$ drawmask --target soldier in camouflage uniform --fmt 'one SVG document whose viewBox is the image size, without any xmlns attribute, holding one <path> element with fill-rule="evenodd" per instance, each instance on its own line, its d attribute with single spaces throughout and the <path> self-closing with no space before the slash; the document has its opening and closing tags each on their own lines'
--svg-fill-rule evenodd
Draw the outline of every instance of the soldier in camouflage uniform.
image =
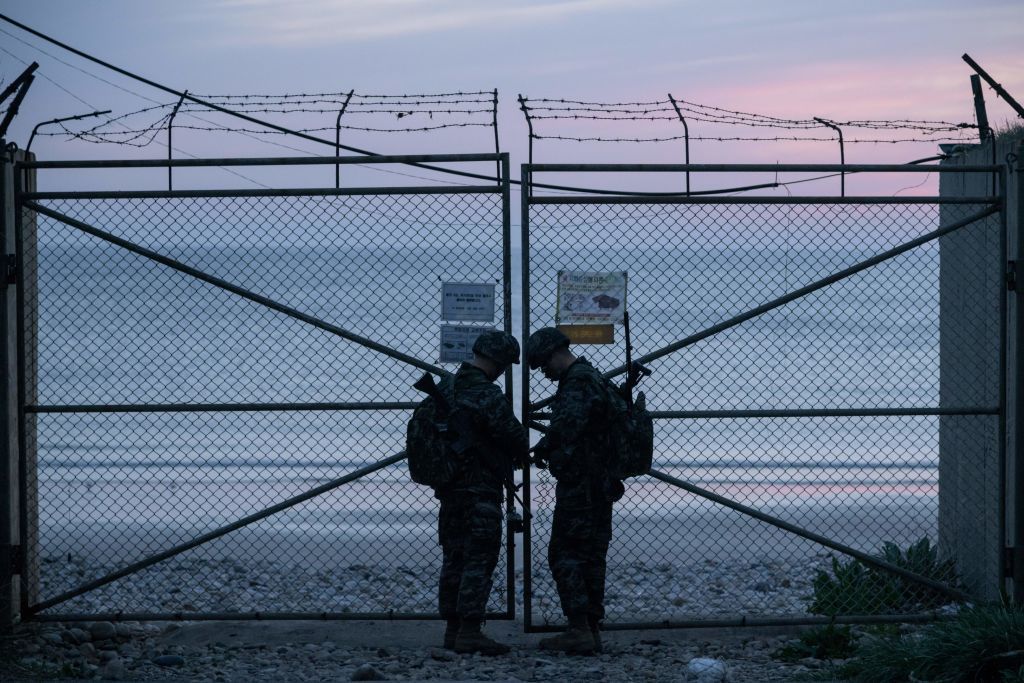
<svg viewBox="0 0 1024 683">
<path fill-rule="evenodd" d="M 509 402 L 494 382 L 510 365 L 519 363 L 520 347 L 514 337 L 502 332 L 484 332 L 473 346 L 474 360 L 462 364 L 454 376 L 441 382 L 454 382 L 455 411 L 465 411 L 474 430 L 474 447 L 453 483 L 435 493 L 440 502 L 439 525 L 439 542 L 443 550 L 443 562 L 439 584 L 439 611 L 447 621 L 443 645 L 458 652 L 507 653 L 510 648 L 481 634 L 481 626 L 492 585 L 492 576 L 500 552 L 502 519 L 502 493 L 511 465 L 521 467 L 528 457 L 528 434 L 514 414 Z"/>
<path fill-rule="evenodd" d="M 534 332 L 526 343 L 526 357 L 531 369 L 541 368 L 548 379 L 558 383 L 549 431 L 535 449 L 537 456 L 557 480 L 555 506 L 548 556 L 549 565 L 559 592 L 562 609 L 569 622 L 567 632 L 541 640 L 540 648 L 576 653 L 601 651 L 599 624 L 604 615 L 604 595 L 607 553 L 612 534 L 612 503 L 623 495 L 622 483 L 609 478 L 606 465 L 611 443 L 606 418 L 610 408 L 605 380 L 587 360 L 569 352 L 569 339 L 556 328 L 544 328 Z"/>
</svg>

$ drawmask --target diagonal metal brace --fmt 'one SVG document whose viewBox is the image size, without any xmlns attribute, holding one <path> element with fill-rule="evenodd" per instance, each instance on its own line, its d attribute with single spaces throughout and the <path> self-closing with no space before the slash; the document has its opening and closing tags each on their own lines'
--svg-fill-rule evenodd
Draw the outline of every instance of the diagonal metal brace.
<svg viewBox="0 0 1024 683">
<path fill-rule="evenodd" d="M 443 369 L 346 330 L 264 296 L 255 293 L 112 234 L 32 201 L 24 201 L 23 206 L 33 211 L 64 223 L 79 230 L 214 286 L 231 292 L 246 299 L 378 352 L 384 355 L 437 375 L 444 376 L 451 374 Z"/>
<path fill-rule="evenodd" d="M 978 213 L 935 230 L 828 276 L 705 329 L 667 346 L 644 355 L 634 360 L 646 365 L 652 361 L 662 358 L 756 317 L 773 310 L 905 253 L 911 250 L 999 212 L 999 204 L 994 204 Z M 610 379 L 626 372 L 628 367 L 622 365 L 604 373 L 604 377 Z M 530 406 L 532 412 L 550 404 L 555 397 L 551 396 Z"/>
<path fill-rule="evenodd" d="M 29 607 L 29 613 L 34 614 L 81 595 L 201 545 L 330 491 L 396 463 L 406 458 L 405 450 L 375 463 L 357 470 L 346 475 L 245 517 L 234 522 L 199 536 L 189 541 L 156 554 L 54 597 Z"/>
<path fill-rule="evenodd" d="M 969 594 L 935 580 L 916 573 L 803 528 L 690 483 L 663 473 L 652 468 L 648 473 L 651 477 L 749 516 L 806 539 L 851 556 L 878 569 L 897 575 L 909 581 L 926 586 L 962 602 L 969 602 L 974 600 Z"/>
</svg>

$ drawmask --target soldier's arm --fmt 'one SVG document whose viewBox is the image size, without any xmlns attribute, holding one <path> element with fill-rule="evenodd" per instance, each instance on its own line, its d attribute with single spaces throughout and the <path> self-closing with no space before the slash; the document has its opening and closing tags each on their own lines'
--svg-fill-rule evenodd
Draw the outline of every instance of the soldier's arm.
<svg viewBox="0 0 1024 683">
<path fill-rule="evenodd" d="M 489 391 L 484 412 L 487 416 L 489 430 L 495 442 L 501 444 L 505 452 L 515 466 L 519 466 L 526 460 L 529 447 L 529 439 L 527 431 L 515 416 L 510 404 L 503 394 L 496 386 L 493 391 Z"/>
</svg>

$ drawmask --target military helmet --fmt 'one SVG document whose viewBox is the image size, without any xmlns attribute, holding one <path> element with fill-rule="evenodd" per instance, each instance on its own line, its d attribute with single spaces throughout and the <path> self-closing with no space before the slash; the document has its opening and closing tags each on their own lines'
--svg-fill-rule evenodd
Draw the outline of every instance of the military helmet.
<svg viewBox="0 0 1024 683">
<path fill-rule="evenodd" d="M 554 327 L 546 327 L 535 331 L 529 337 L 526 343 L 526 359 L 531 369 L 537 369 L 546 363 L 553 353 L 561 349 L 569 347 L 570 341 L 566 335 Z"/>
<path fill-rule="evenodd" d="M 487 331 L 478 336 L 472 348 L 474 354 L 487 357 L 502 365 L 519 364 L 520 346 L 517 340 L 510 334 L 498 331 Z"/>
</svg>

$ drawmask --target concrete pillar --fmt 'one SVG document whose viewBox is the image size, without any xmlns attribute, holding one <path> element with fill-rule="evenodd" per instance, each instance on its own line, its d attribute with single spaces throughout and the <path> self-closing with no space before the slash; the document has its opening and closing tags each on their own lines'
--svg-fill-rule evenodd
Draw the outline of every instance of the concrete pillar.
<svg viewBox="0 0 1024 683">
<path fill-rule="evenodd" d="M 21 464 L 25 463 L 24 474 L 31 474 L 30 479 L 35 486 L 35 458 L 21 458 L 23 443 L 19 426 L 19 402 L 18 391 L 20 374 L 17 332 L 18 300 L 10 269 L 14 266 L 21 268 L 26 261 L 31 269 L 32 277 L 27 280 L 26 290 L 31 293 L 33 304 L 25 309 L 35 311 L 35 230 L 32 222 L 23 233 L 26 242 L 32 244 L 27 260 L 18 250 L 15 237 L 15 184 L 14 163 L 25 158 L 22 151 L 8 152 L 4 142 L 0 140 L 0 147 L 3 151 L 3 162 L 0 171 L 0 228 L 2 226 L 4 294 L 0 302 L 0 358 L 4 367 L 3 376 L 0 380 L 0 402 L 2 406 L 4 431 L 0 444 L 0 631 L 9 632 L 21 617 L 23 608 L 34 595 L 33 591 L 37 585 L 37 571 L 23 577 L 19 572 L 28 551 L 34 556 L 35 507 L 29 507 L 30 512 L 24 520 L 21 515 L 22 501 L 26 501 Z M 25 353 L 26 366 L 31 364 L 31 397 L 35 398 L 35 353 Z M 27 521 L 34 533 L 26 538 L 22 528 Z M 35 188 L 34 171 L 29 178 L 31 190 Z M 17 253 L 19 258 L 11 261 Z"/>
<path fill-rule="evenodd" d="M 1009 309 L 1008 388 L 1007 448 L 1005 505 L 1007 560 L 1005 564 L 1009 581 L 1007 593 L 1017 605 L 1024 604 L 1024 141 L 1019 141 L 1014 152 L 1016 159 L 1011 156 L 1006 157 L 1012 170 L 1009 177 L 1006 209 L 1011 258 L 1016 261 L 1017 285 L 1010 298 Z"/>
<path fill-rule="evenodd" d="M 1001 301 L 1006 285 L 1001 247 L 1003 218 L 996 214 L 940 239 L 940 405 L 945 408 L 992 407 L 999 405 L 1003 378 L 1000 374 L 1002 334 Z M 998 601 L 1003 593 L 1003 558 L 1006 528 L 1003 501 L 1006 471 L 999 417 L 993 416 L 943 416 L 939 418 L 939 551 L 956 559 L 960 573 L 970 593 L 983 600 Z M 995 196 L 1004 190 L 990 173 L 943 173 L 940 182 L 941 197 Z M 947 166 L 990 165 L 994 162 L 991 143 L 969 149 L 942 163 Z M 941 205 L 941 225 L 949 224 L 981 209 L 978 205 Z M 1013 348 L 1007 349 L 1007 399 L 1013 402 Z M 996 147 L 996 160 L 1003 164 L 1011 146 L 1007 142 Z M 1007 254 L 1015 254 L 1014 230 L 1009 226 Z M 1007 434 L 1014 433 L 1011 405 L 1007 407 Z M 1016 309 L 1010 296 L 1010 321 L 1005 330 L 1011 332 Z M 1016 205 L 1016 196 L 1007 198 Z"/>
</svg>

